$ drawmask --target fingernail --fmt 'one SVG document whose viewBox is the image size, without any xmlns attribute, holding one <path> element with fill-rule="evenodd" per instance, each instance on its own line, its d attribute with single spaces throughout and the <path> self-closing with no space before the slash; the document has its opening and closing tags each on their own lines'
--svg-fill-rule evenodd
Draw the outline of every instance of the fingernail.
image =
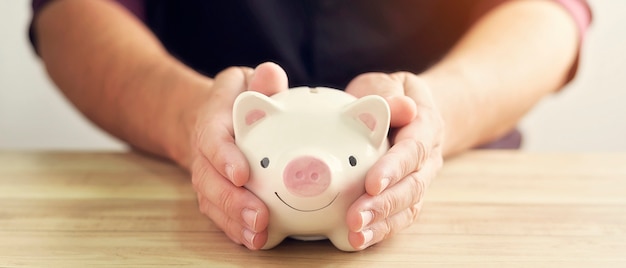
<svg viewBox="0 0 626 268">
<path fill-rule="evenodd" d="M 380 189 L 379 194 L 383 191 L 388 187 L 390 183 L 390 179 L 388 178 L 383 178 L 382 180 L 381 178 L 380 185 Z"/>
<path fill-rule="evenodd" d="M 255 230 L 257 217 L 258 213 L 256 210 L 253 210 L 248 208 L 244 208 L 242 212 L 242 217 L 244 221 L 248 227 L 249 228 L 253 230 Z"/>
<path fill-rule="evenodd" d="M 362 224 L 361 229 L 362 229 L 369 225 L 371 222 L 373 218 L 373 213 L 370 211 L 361 211 L 360 213 L 362 220 Z"/>
<path fill-rule="evenodd" d="M 373 231 L 369 229 L 362 231 L 363 238 L 363 242 L 362 247 L 364 247 L 370 243 L 372 241 L 373 237 Z"/>
<path fill-rule="evenodd" d="M 251 247 L 253 247 L 254 246 L 253 241 L 256 235 L 254 232 L 246 228 L 244 228 L 243 232 L 243 236 L 246 242 L 248 243 L 245 243 Z"/>
</svg>

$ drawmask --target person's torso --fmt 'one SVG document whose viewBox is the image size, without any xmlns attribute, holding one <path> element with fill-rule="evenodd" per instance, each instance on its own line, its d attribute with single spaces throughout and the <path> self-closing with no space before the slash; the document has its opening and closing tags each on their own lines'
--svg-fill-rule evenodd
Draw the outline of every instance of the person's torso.
<svg viewBox="0 0 626 268">
<path fill-rule="evenodd" d="M 253 66 L 266 61 L 276 62 L 286 70 L 291 86 L 328 86 L 342 89 L 358 74 L 375 71 L 383 72 L 408 71 L 419 73 L 442 57 L 459 38 L 468 25 L 470 11 L 474 1 L 390 0 L 329 0 L 325 1 L 303 0 L 239 0 L 221 1 L 187 0 L 183 1 L 146 1 L 145 18 L 148 25 L 172 54 L 199 72 L 211 76 L 230 66 Z"/>
</svg>

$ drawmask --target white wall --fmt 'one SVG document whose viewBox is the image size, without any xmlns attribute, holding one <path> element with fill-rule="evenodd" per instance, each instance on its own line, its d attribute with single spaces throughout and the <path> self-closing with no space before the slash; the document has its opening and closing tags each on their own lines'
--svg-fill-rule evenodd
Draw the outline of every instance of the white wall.
<svg viewBox="0 0 626 268">
<path fill-rule="evenodd" d="M 30 0 L 0 0 L 0 149 L 25 149 L 32 150 L 37 149 L 54 150 L 58 149 L 69 150 L 94 150 L 98 149 L 117 150 L 124 149 L 123 145 L 92 125 L 78 113 L 64 98 L 49 80 L 40 62 L 33 52 L 28 41 L 27 31 L 30 18 Z"/>
<path fill-rule="evenodd" d="M 545 100 L 523 121 L 522 128 L 525 133 L 525 149 L 539 151 L 626 151 L 626 64 L 626 32 L 624 22 L 620 17 L 626 8 L 626 1 L 602 0 L 591 0 L 594 11 L 594 22 L 591 30 L 588 34 L 578 75 L 575 81 L 563 92 Z M 13 149 L 76 150 L 123 150 L 125 146 L 91 125 L 59 94 L 47 77 L 40 63 L 31 51 L 26 34 L 30 15 L 29 0 L 0 0 L 0 150 Z"/>
<path fill-rule="evenodd" d="M 575 81 L 559 94 L 546 99 L 535 108 L 524 120 L 522 126 L 526 139 L 525 148 L 529 150 L 554 151 L 626 151 L 626 21 L 623 16 L 626 9 L 626 1 L 604 0 L 590 0 L 594 14 L 593 23 L 586 37 L 580 67 Z"/>
</svg>

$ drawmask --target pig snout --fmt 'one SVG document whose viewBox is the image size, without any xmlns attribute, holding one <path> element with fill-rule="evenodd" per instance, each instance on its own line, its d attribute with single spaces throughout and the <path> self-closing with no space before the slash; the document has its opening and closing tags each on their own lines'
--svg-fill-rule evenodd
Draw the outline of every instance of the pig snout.
<svg viewBox="0 0 626 268">
<path fill-rule="evenodd" d="M 295 195 L 303 197 L 310 197 L 318 195 L 324 192 L 330 184 L 331 180 L 330 168 L 322 161 L 313 157 L 305 156 L 293 160 L 287 164 L 284 171 L 283 178 L 285 186 L 289 192 Z"/>
</svg>

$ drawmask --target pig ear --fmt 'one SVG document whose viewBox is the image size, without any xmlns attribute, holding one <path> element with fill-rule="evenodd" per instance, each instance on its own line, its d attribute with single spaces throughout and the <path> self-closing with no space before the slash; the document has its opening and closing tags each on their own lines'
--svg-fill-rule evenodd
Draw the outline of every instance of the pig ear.
<svg viewBox="0 0 626 268">
<path fill-rule="evenodd" d="M 366 134 L 373 146 L 380 147 L 387 136 L 389 130 L 390 120 L 390 109 L 387 103 L 382 97 L 375 95 L 370 95 L 361 98 L 346 106 L 343 113 L 348 117 L 358 122 L 362 126 L 361 131 Z"/>
<path fill-rule="evenodd" d="M 261 121 L 274 114 L 280 110 L 278 104 L 270 98 L 263 94 L 253 91 L 244 91 L 235 100 L 233 108 L 233 126 L 235 138 L 245 137 L 249 131 Z"/>
</svg>

